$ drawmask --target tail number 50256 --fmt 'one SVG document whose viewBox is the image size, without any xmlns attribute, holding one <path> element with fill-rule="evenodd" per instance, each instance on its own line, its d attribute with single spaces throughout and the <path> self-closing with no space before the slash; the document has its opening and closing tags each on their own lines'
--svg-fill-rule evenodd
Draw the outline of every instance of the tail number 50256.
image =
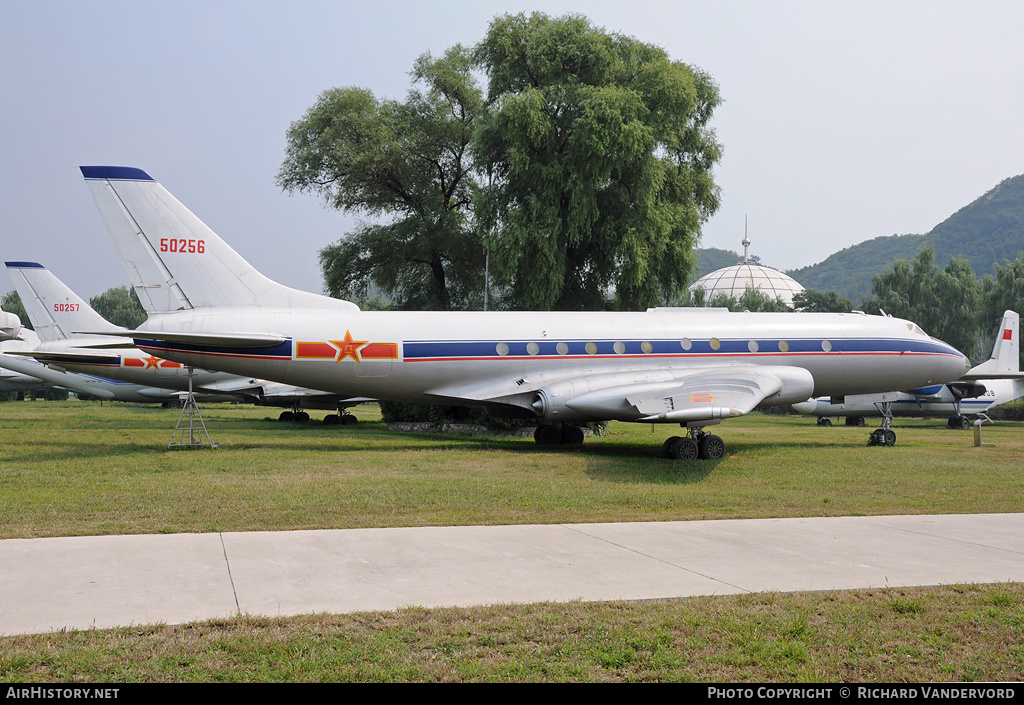
<svg viewBox="0 0 1024 705">
<path fill-rule="evenodd" d="M 160 251 L 174 253 L 197 253 L 201 254 L 205 252 L 205 241 L 201 239 L 197 240 L 191 239 L 161 238 L 160 243 Z"/>
</svg>

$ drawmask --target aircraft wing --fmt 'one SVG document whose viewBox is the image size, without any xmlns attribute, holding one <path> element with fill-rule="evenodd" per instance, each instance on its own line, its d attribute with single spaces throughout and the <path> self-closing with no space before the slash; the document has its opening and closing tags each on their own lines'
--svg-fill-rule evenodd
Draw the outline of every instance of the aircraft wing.
<svg viewBox="0 0 1024 705">
<path fill-rule="evenodd" d="M 557 420 L 560 414 L 573 413 L 584 417 L 630 421 L 682 423 L 719 420 L 746 414 L 762 403 L 785 404 L 803 401 L 813 395 L 813 377 L 805 369 L 775 366 L 734 365 L 684 370 L 637 370 L 559 379 L 538 378 L 510 380 L 483 389 L 463 390 L 437 388 L 430 392 L 435 395 L 526 406 L 548 420 Z"/>
<path fill-rule="evenodd" d="M 990 371 L 977 371 L 971 370 L 964 374 L 959 381 L 974 381 L 985 380 L 1008 379 L 1024 379 L 1024 372 L 1014 371 L 1000 371 L 996 370 Z"/>
<path fill-rule="evenodd" d="M 45 381 L 50 384 L 104 399 L 113 399 L 115 395 L 99 380 L 81 375 L 55 370 L 35 361 L 9 357 L 5 354 L 0 356 L 0 367 Z"/>
</svg>

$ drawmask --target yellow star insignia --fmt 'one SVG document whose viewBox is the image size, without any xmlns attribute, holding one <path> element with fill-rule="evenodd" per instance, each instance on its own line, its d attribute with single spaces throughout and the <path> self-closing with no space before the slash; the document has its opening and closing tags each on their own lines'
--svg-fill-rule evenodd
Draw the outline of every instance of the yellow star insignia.
<svg viewBox="0 0 1024 705">
<path fill-rule="evenodd" d="M 359 348 L 366 344 L 368 340 L 358 341 L 353 340 L 349 331 L 347 330 L 344 340 L 339 341 L 335 340 L 327 341 L 333 346 L 337 348 L 339 352 L 336 360 L 336 364 L 342 360 L 350 357 L 358 363 L 362 363 L 358 353 Z"/>
</svg>

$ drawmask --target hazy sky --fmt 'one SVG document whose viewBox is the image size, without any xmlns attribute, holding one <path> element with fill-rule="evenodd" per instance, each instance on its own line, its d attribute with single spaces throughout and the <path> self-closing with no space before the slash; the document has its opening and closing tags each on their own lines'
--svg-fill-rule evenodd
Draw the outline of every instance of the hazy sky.
<svg viewBox="0 0 1024 705">
<path fill-rule="evenodd" d="M 145 169 L 267 276 L 293 287 L 322 291 L 317 250 L 339 238 L 355 222 L 309 196 L 287 196 L 274 183 L 284 155 L 286 129 L 330 86 L 364 86 L 379 96 L 403 98 L 410 87 L 408 73 L 419 53 L 439 54 L 454 43 L 476 44 L 496 15 L 540 10 L 552 15 L 583 13 L 596 25 L 664 47 L 672 59 L 699 66 L 717 81 L 724 101 L 712 121 L 725 152 L 715 177 L 722 190 L 722 209 L 705 225 L 702 246 L 739 250 L 747 214 L 753 253 L 780 270 L 810 265 L 845 247 L 881 235 L 925 232 L 1005 178 L 1024 172 L 1024 4 L 1018 1 L 922 2 L 622 2 L 508 2 L 436 0 L 429 2 L 188 2 L 0 0 L 0 198 L 2 259 L 40 261 L 86 298 L 128 281 L 77 166 L 124 165 Z M 5 276 L 0 292 L 14 288 Z"/>
</svg>

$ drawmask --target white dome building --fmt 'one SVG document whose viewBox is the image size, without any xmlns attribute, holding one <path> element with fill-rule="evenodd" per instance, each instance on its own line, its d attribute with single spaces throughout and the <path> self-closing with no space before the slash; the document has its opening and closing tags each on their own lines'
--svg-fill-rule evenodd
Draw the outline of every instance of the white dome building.
<svg viewBox="0 0 1024 705">
<path fill-rule="evenodd" d="M 691 292 L 699 288 L 704 288 L 708 302 L 720 293 L 738 299 L 750 288 L 758 289 L 772 299 L 779 298 L 789 306 L 793 307 L 793 296 L 805 290 L 799 283 L 781 271 L 751 262 L 749 256 L 750 240 L 745 236 L 742 242 L 744 249 L 744 259 L 736 265 L 716 270 L 700 278 L 689 287 Z"/>
</svg>

